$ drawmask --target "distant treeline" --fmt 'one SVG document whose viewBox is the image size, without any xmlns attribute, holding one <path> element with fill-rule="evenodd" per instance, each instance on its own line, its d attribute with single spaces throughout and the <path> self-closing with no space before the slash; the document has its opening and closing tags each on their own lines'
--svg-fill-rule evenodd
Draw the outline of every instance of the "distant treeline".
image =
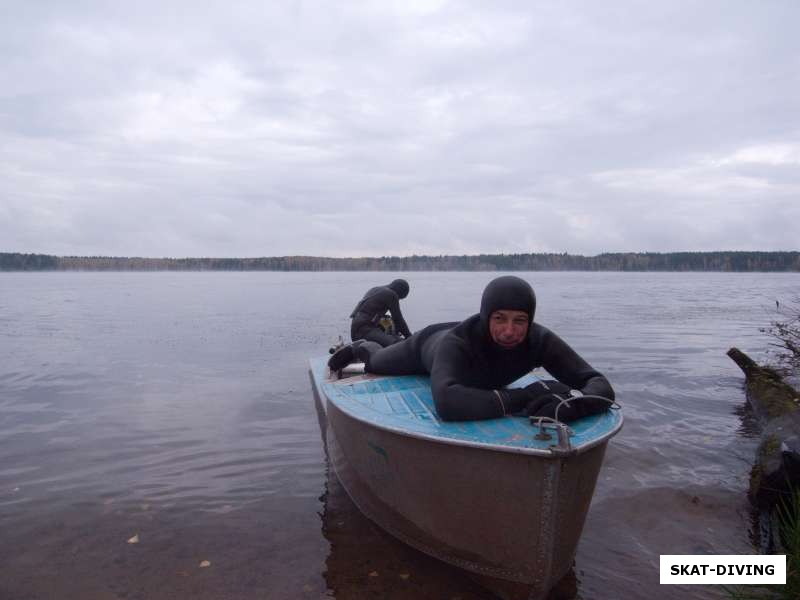
<svg viewBox="0 0 800 600">
<path fill-rule="evenodd" d="M 0 253 L 0 271 L 82 270 L 99 271 L 201 271 L 213 270 L 230 271 L 722 271 L 733 272 L 766 271 L 800 272 L 800 252 L 772 252 L 725 251 L 717 252 L 639 253 L 606 253 L 591 257 L 566 254 L 491 254 L 455 256 L 434 256 L 335 258 L 300 256 L 249 258 L 149 258 L 127 257 L 62 257 L 38 254 Z"/>
</svg>

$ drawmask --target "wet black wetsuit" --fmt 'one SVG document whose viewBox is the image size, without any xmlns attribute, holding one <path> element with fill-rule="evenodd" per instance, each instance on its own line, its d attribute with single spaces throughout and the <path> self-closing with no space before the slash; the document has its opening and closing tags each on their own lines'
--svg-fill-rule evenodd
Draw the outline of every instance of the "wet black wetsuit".
<svg viewBox="0 0 800 600">
<path fill-rule="evenodd" d="M 614 399 L 614 392 L 606 378 L 594 369 L 565 342 L 549 329 L 532 321 L 535 308 L 535 296 L 527 283 L 517 277 L 500 277 L 487 286 L 481 305 L 481 312 L 459 323 L 444 323 L 428 326 L 402 342 L 386 348 L 367 342 L 355 349 L 356 356 L 364 362 L 368 372 L 379 374 L 399 374 L 430 373 L 432 392 L 437 412 L 443 420 L 469 420 L 493 418 L 523 411 L 531 400 L 531 393 L 525 389 L 509 390 L 505 386 L 537 367 L 543 367 L 559 381 L 586 394 Z M 504 349 L 493 341 L 489 332 L 489 317 L 495 310 L 524 310 L 529 316 L 529 326 L 526 340 L 511 349 Z M 572 419 L 607 409 L 607 402 L 586 398 L 572 401 Z"/>
<path fill-rule="evenodd" d="M 385 286 L 379 286 L 369 289 L 351 314 L 352 321 L 351 328 L 351 340 L 365 339 L 372 341 L 382 346 L 388 346 L 396 343 L 403 339 L 399 336 L 387 333 L 379 326 L 379 321 L 388 311 L 391 315 L 396 331 L 404 337 L 410 337 L 411 333 L 400 309 L 399 300 L 407 296 L 409 288 L 408 283 L 404 280 L 398 279 Z"/>
</svg>

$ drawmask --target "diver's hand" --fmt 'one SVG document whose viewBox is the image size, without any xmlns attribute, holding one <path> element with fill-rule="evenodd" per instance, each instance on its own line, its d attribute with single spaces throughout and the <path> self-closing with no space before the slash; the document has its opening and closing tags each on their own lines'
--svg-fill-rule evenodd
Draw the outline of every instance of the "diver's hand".
<svg viewBox="0 0 800 600">
<path fill-rule="evenodd" d="M 554 394 L 547 398 L 531 402 L 526 408 L 527 416 L 538 417 L 545 417 L 556 419 L 561 422 L 570 422 L 580 418 L 604 412 L 608 407 L 607 403 L 594 398 L 585 398 L 579 395 L 570 395 Z"/>
<path fill-rule="evenodd" d="M 524 388 L 528 398 L 528 404 L 535 402 L 545 403 L 556 398 L 562 399 L 570 397 L 571 388 L 568 386 L 556 380 L 539 380 L 530 384 Z"/>
<path fill-rule="evenodd" d="M 563 399 L 570 397 L 570 387 L 555 380 L 538 380 L 523 388 L 505 389 L 504 393 L 510 400 L 510 406 L 506 407 L 509 413 L 516 414 L 522 416 L 533 415 L 544 406 L 554 401 L 559 402 Z"/>
<path fill-rule="evenodd" d="M 574 398 L 567 403 L 562 403 L 562 399 L 556 399 L 545 399 L 544 403 L 533 401 L 526 408 L 527 416 L 536 417 L 544 417 L 556 419 L 556 411 L 558 411 L 558 421 L 567 422 L 578 418 L 582 416 L 576 405 L 578 398 Z"/>
<path fill-rule="evenodd" d="M 526 406 L 525 411 L 528 416 L 547 417 L 555 419 L 557 407 L 558 409 L 558 417 L 561 421 L 578 418 L 577 412 L 572 407 L 572 401 L 568 404 L 562 404 L 562 401 L 572 399 L 571 388 L 563 383 L 553 380 L 539 380 L 525 387 L 531 397 Z"/>
</svg>

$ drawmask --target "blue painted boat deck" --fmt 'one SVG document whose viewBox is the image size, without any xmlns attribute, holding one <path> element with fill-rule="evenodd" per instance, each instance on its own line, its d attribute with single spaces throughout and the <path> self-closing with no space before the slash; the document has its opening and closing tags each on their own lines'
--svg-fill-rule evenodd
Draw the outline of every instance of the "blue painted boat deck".
<svg viewBox="0 0 800 600">
<path fill-rule="evenodd" d="M 328 379 L 327 358 L 314 358 L 310 360 L 312 376 L 319 392 L 329 401 L 351 416 L 380 428 L 395 431 L 402 434 L 432 439 L 443 442 L 486 447 L 532 454 L 549 453 L 549 446 L 555 443 L 555 432 L 548 430 L 553 436 L 553 440 L 537 440 L 533 437 L 540 430 L 523 417 L 507 417 L 480 421 L 446 422 L 438 419 L 431 394 L 429 376 L 358 376 L 335 380 Z M 623 424 L 620 410 L 609 410 L 601 414 L 584 418 L 569 424 L 574 434 L 571 438 L 572 445 L 579 451 L 594 446 L 615 434 Z M 524 387 L 538 378 L 532 374 L 528 374 L 507 387 Z"/>
</svg>

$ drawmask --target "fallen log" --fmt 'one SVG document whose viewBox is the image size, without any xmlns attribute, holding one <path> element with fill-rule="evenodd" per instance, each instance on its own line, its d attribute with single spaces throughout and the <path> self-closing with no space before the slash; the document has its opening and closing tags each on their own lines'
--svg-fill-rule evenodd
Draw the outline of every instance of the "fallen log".
<svg viewBox="0 0 800 600">
<path fill-rule="evenodd" d="M 726 354 L 739 366 L 746 376 L 746 398 L 760 422 L 762 429 L 761 441 L 757 453 L 756 461 L 751 472 L 749 496 L 752 502 L 761 509 L 770 509 L 775 506 L 780 498 L 789 495 L 792 489 L 800 489 L 800 393 L 784 381 L 780 374 L 768 367 L 760 366 L 743 352 L 736 348 L 731 348 Z"/>
</svg>

